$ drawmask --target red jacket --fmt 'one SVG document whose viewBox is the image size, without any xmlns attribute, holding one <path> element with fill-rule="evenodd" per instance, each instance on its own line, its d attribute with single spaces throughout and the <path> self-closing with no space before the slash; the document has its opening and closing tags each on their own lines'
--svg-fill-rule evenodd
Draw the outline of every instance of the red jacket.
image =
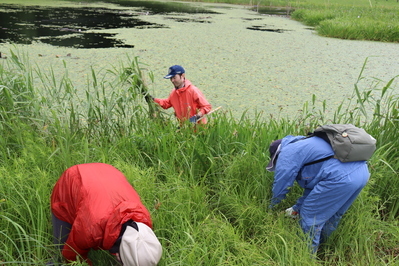
<svg viewBox="0 0 399 266">
<path fill-rule="evenodd" d="M 62 252 L 63 256 L 68 260 L 75 261 L 77 253 L 87 260 L 87 254 L 91 248 L 109 250 L 113 245 L 117 239 L 120 233 L 122 224 L 131 219 L 137 222 L 142 222 L 152 228 L 152 223 L 149 212 L 141 202 L 138 194 L 130 184 L 122 173 L 111 165 L 99 163 L 84 164 L 76 165 L 66 170 L 62 175 L 55 185 L 51 197 L 51 208 L 54 215 L 59 219 L 71 224 L 72 228 Z"/>
<path fill-rule="evenodd" d="M 167 99 L 159 99 L 157 98 L 153 100 L 158 103 L 163 109 L 174 108 L 176 117 L 181 121 L 184 121 L 197 114 L 199 110 L 203 115 L 207 113 L 211 110 L 211 106 L 202 93 L 198 88 L 192 85 L 190 81 L 186 79 L 185 82 L 185 87 L 178 89 L 173 89 Z M 206 123 L 206 118 L 200 119 L 200 123 Z"/>
</svg>

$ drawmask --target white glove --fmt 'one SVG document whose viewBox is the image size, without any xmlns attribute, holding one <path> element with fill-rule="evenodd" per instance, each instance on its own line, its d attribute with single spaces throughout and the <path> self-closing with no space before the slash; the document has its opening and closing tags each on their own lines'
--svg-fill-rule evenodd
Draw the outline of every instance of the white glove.
<svg viewBox="0 0 399 266">
<path fill-rule="evenodd" d="M 294 210 L 291 206 L 290 208 L 286 209 L 285 212 L 285 216 L 296 219 L 297 218 L 299 218 L 299 213 L 295 211 Z"/>
</svg>

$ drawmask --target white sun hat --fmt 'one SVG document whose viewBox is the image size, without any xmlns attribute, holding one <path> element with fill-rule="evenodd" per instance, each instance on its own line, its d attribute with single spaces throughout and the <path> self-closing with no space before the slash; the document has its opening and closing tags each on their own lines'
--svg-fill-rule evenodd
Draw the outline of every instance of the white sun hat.
<svg viewBox="0 0 399 266">
<path fill-rule="evenodd" d="M 162 255 L 162 247 L 159 241 L 154 233 L 151 228 L 146 225 L 142 223 L 137 222 L 138 230 L 130 226 L 127 226 L 122 238 L 119 251 L 121 260 L 124 266 L 150 266 L 157 265 Z"/>
</svg>

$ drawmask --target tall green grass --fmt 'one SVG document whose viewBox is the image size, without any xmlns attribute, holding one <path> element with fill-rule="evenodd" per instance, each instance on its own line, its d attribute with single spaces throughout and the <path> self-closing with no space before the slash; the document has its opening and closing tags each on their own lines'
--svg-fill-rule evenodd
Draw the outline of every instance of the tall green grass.
<svg viewBox="0 0 399 266">
<path fill-rule="evenodd" d="M 131 58 L 130 64 L 119 66 L 105 72 L 98 72 L 93 68 L 84 93 L 77 91 L 67 72 L 59 78 L 52 73 L 42 73 L 39 67 L 29 65 L 29 59 L 14 51 L 11 60 L 4 60 L 0 66 L 0 171 L 2 179 L 0 185 L 0 265 L 42 265 L 51 258 L 56 250 L 52 245 L 49 199 L 52 187 L 63 171 L 74 164 L 93 162 L 102 162 L 112 164 L 122 171 L 139 193 L 153 217 L 155 230 L 165 248 L 160 265 L 392 265 L 398 264 L 399 231 L 397 220 L 399 216 L 398 145 L 398 112 L 399 98 L 395 91 L 395 77 L 386 84 L 361 76 L 365 66 L 360 66 L 359 80 L 354 88 L 354 96 L 342 102 L 332 119 L 324 116 L 325 102 L 319 112 L 318 100 L 314 97 L 305 103 L 301 114 L 294 117 L 270 118 L 261 115 L 234 117 L 226 110 L 214 114 L 207 126 L 194 129 L 189 123 L 179 128 L 175 118 L 164 114 L 162 119 L 151 119 L 152 111 L 142 95 L 143 84 L 149 86 L 151 75 L 137 58 Z M 338 229 L 322 247 L 316 259 L 310 255 L 306 239 L 296 221 L 284 217 L 281 211 L 292 205 L 302 190 L 295 185 L 288 197 L 274 210 L 268 209 L 274 175 L 264 170 L 268 160 L 268 146 L 271 141 L 289 134 L 305 134 L 321 123 L 353 123 L 364 128 L 377 138 L 378 149 L 369 163 L 371 174 L 370 182 L 346 215 Z M 97 251 L 89 254 L 96 265 L 111 265 L 114 261 L 107 252 Z"/>
<path fill-rule="evenodd" d="M 322 36 L 354 40 L 366 40 L 388 42 L 399 42 L 399 16 L 397 15 L 399 11 L 399 3 L 395 0 L 378 1 L 366 0 L 355 0 L 351 1 L 343 0 L 260 0 L 221 0 L 216 1 L 212 0 L 199 1 L 202 2 L 220 2 L 232 4 L 250 5 L 252 9 L 261 13 L 268 12 L 271 8 L 282 7 L 287 9 L 287 14 L 291 14 L 291 18 L 310 26 L 315 27 L 315 31 Z"/>
<path fill-rule="evenodd" d="M 389 42 L 398 42 L 399 38 L 399 26 L 398 28 L 399 19 L 397 15 L 399 7 L 368 7 L 331 6 L 323 6 L 318 6 L 299 8 L 292 13 L 292 18 L 301 21 L 310 26 L 314 26 L 317 33 L 323 36 L 357 40 L 367 40 Z"/>
</svg>

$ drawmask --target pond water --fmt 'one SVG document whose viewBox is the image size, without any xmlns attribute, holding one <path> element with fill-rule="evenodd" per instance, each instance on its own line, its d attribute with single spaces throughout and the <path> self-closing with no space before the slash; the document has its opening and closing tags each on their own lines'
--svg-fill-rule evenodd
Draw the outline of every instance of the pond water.
<svg viewBox="0 0 399 266">
<path fill-rule="evenodd" d="M 179 64 L 186 68 L 186 77 L 200 88 L 214 107 L 221 106 L 238 117 L 247 109 L 250 116 L 261 110 L 266 116 L 273 115 L 293 116 L 314 93 L 320 101 L 326 100 L 328 109 L 326 115 L 331 115 L 343 99 L 350 97 L 366 57 L 368 61 L 363 75 L 367 78 L 360 81 L 361 88 L 367 87 L 377 79 L 384 84 L 399 73 L 399 44 L 363 41 L 341 40 L 317 36 L 313 30 L 285 16 L 288 12 L 284 10 L 272 15 L 254 11 L 247 6 L 215 4 L 156 1 L 121 1 L 117 4 L 56 1 L 25 2 L 23 6 L 14 5 L 18 0 L 10 1 L 0 0 L 0 50 L 3 63 L 12 48 L 27 53 L 32 63 L 40 65 L 42 70 L 64 71 L 64 60 L 75 87 L 84 89 L 90 73 L 90 65 L 99 72 L 117 65 L 136 55 L 156 77 L 151 87 L 154 97 L 167 97 L 172 87 L 170 81 L 163 79 L 169 66 Z"/>
<path fill-rule="evenodd" d="M 38 42 L 58 46 L 77 48 L 113 48 L 117 47 L 132 48 L 135 46 L 123 43 L 123 41 L 115 37 L 116 33 L 111 33 L 103 32 L 103 30 L 126 28 L 146 29 L 157 28 L 169 28 L 164 24 L 153 23 L 140 18 L 140 15 L 151 15 L 175 13 L 196 14 L 216 14 L 213 11 L 182 4 L 147 1 L 120 1 L 118 4 L 119 8 L 108 8 L 96 6 L 82 6 L 52 7 L 39 5 L 29 6 L 10 4 L 0 4 L 0 42 L 3 43 L 7 42 L 19 44 L 31 44 Z M 204 22 L 204 20 L 196 19 L 195 22 Z"/>
</svg>

